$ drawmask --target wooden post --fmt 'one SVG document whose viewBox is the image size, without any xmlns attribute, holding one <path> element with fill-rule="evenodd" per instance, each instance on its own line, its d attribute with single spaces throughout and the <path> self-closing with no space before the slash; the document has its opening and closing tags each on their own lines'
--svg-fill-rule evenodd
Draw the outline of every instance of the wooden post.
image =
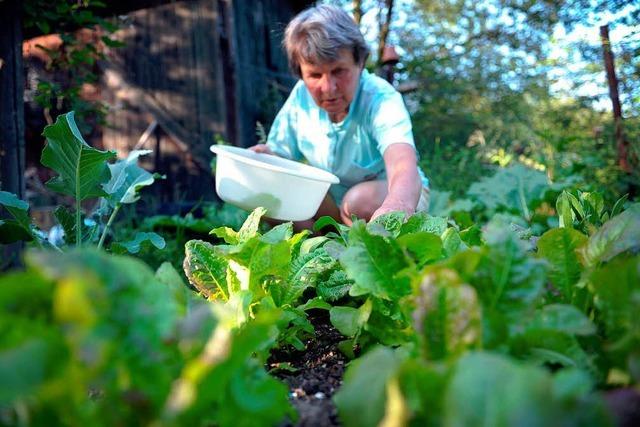
<svg viewBox="0 0 640 427">
<path fill-rule="evenodd" d="M 383 60 L 382 60 L 388 36 L 390 29 L 393 11 L 393 7 L 394 3 L 393 0 L 385 0 L 384 4 L 385 4 L 386 13 L 383 20 L 382 13 L 383 7 L 380 8 L 379 26 L 378 54 L 376 59 L 378 66 L 382 66 Z"/>
<path fill-rule="evenodd" d="M 224 80 L 226 123 L 226 136 L 228 141 L 233 145 L 240 145 L 240 135 L 237 97 L 238 99 L 238 91 L 236 77 L 239 73 L 237 67 L 238 63 L 234 51 L 235 47 L 233 38 L 235 30 L 233 23 L 233 13 L 234 11 L 233 2 L 229 0 L 218 0 L 218 18 L 220 21 L 220 46 L 222 61 L 222 71 Z"/>
<path fill-rule="evenodd" d="M 618 165 L 624 172 L 628 173 L 632 172 L 629 160 L 629 143 L 625 140 L 623 128 L 623 121 L 621 107 L 618 90 L 618 81 L 615 72 L 614 56 L 611 47 L 609 36 L 609 30 L 608 25 L 600 26 L 600 34 L 603 50 L 603 54 L 609 89 L 609 94 L 613 107 L 613 112 Z"/>
<path fill-rule="evenodd" d="M 362 7 L 361 0 L 353 0 L 352 2 L 353 10 L 353 14 L 354 20 L 358 26 L 360 25 L 362 17 L 363 12 Z"/>
<path fill-rule="evenodd" d="M 22 53 L 22 11 L 21 2 L 17 0 L 5 0 L 0 3 L 0 189 L 17 194 L 21 199 L 24 195 L 25 186 L 24 181 L 25 157 Z M 0 268 L 19 264 L 19 257 L 23 244 L 13 244 L 3 246 L 0 252 L 2 256 L 0 263 Z"/>
</svg>

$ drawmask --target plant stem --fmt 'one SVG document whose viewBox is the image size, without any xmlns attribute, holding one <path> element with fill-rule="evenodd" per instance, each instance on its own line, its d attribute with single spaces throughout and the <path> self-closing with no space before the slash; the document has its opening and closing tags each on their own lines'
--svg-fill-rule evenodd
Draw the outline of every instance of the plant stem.
<svg viewBox="0 0 640 427">
<path fill-rule="evenodd" d="M 80 247 L 82 242 L 81 243 L 82 235 L 82 223 L 80 207 L 80 199 L 77 198 L 76 201 L 76 247 Z"/>
<path fill-rule="evenodd" d="M 98 249 L 101 249 L 102 247 L 107 234 L 108 230 L 113 222 L 121 206 L 121 204 L 117 204 L 109 218 L 98 244 Z"/>
<path fill-rule="evenodd" d="M 527 222 L 530 222 L 531 218 L 531 215 L 527 205 L 526 196 L 525 198 L 523 184 L 521 180 L 522 179 L 518 179 L 518 193 L 522 209 Z"/>
<path fill-rule="evenodd" d="M 64 251 L 62 249 L 55 245 L 49 242 L 49 246 L 53 249 L 59 252 L 60 253 L 64 253 Z M 44 246 L 40 245 L 41 248 L 44 248 L 42 247 Z"/>
</svg>

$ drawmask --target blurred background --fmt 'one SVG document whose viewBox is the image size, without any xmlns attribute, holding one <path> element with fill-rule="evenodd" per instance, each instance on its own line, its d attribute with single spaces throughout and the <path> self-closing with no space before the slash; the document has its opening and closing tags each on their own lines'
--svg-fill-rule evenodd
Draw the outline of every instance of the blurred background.
<svg viewBox="0 0 640 427">
<path fill-rule="evenodd" d="M 1 187 L 27 199 L 45 229 L 50 208 L 58 202 L 41 184 L 49 178 L 39 162 L 44 141 L 41 130 L 61 113 L 73 110 L 85 139 L 96 148 L 115 150 L 121 159 L 134 149 L 154 149 L 154 155 L 144 157 L 143 167 L 167 177 L 152 188 L 153 202 L 146 208 L 156 213 L 183 213 L 201 201 L 214 201 L 210 144 L 220 142 L 249 147 L 265 136 L 274 117 L 295 82 L 288 70 L 281 44 L 283 29 L 294 14 L 315 2 L 263 0 L 193 0 L 189 1 L 137 0 L 104 2 L 96 0 L 1 0 L 2 53 L 2 143 Z M 437 0 L 332 1 L 354 15 L 373 50 L 366 67 L 391 81 L 402 92 L 411 113 L 422 166 L 432 182 L 436 204 L 465 198 L 471 185 L 501 169 L 518 163 L 546 174 L 550 182 L 570 182 L 585 190 L 599 189 L 610 202 L 628 193 L 631 200 L 637 194 L 640 121 L 640 4 L 631 0 Z"/>
</svg>

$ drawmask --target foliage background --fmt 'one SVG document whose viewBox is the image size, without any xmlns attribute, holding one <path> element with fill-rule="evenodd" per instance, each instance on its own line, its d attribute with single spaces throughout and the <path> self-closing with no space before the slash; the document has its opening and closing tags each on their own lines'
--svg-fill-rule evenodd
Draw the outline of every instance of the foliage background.
<svg viewBox="0 0 640 427">
<path fill-rule="evenodd" d="M 393 16 L 388 43 L 396 46 L 402 55 L 396 74 L 398 86 L 410 81 L 418 88 L 404 97 L 412 113 L 414 132 L 424 168 L 436 190 L 452 191 L 455 196 L 463 196 L 470 185 L 496 168 L 518 161 L 543 170 L 554 180 L 579 176 L 584 185 L 606 188 L 608 199 L 629 192 L 635 194 L 639 180 L 637 172 L 627 176 L 617 169 L 613 122 L 601 46 L 598 36 L 598 26 L 609 24 L 623 110 L 625 135 L 632 148 L 631 158 L 637 166 L 640 122 L 640 33 L 637 25 L 640 20 L 640 6 L 629 0 L 551 0 L 543 1 L 497 0 L 478 2 L 467 0 L 394 1 Z M 377 44 L 378 18 L 383 15 L 384 1 L 333 1 L 351 11 L 358 5 L 364 13 L 361 26 L 372 45 Z"/>
</svg>

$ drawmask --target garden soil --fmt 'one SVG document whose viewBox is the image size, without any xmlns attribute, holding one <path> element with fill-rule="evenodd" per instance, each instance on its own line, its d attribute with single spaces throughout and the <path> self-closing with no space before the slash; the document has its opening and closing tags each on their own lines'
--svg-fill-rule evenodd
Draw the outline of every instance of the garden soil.
<svg viewBox="0 0 640 427">
<path fill-rule="evenodd" d="M 268 362 L 268 368 L 272 371 L 274 376 L 285 382 L 289 387 L 291 401 L 299 415 L 297 422 L 286 422 L 280 427 L 309 427 L 340 426 L 336 408 L 331 399 L 342 383 L 343 374 L 348 360 L 338 349 L 338 343 L 345 338 L 331 325 L 327 312 L 313 312 L 309 317 L 316 331 L 315 337 L 306 343 L 307 347 L 305 351 L 275 352 Z"/>
</svg>

